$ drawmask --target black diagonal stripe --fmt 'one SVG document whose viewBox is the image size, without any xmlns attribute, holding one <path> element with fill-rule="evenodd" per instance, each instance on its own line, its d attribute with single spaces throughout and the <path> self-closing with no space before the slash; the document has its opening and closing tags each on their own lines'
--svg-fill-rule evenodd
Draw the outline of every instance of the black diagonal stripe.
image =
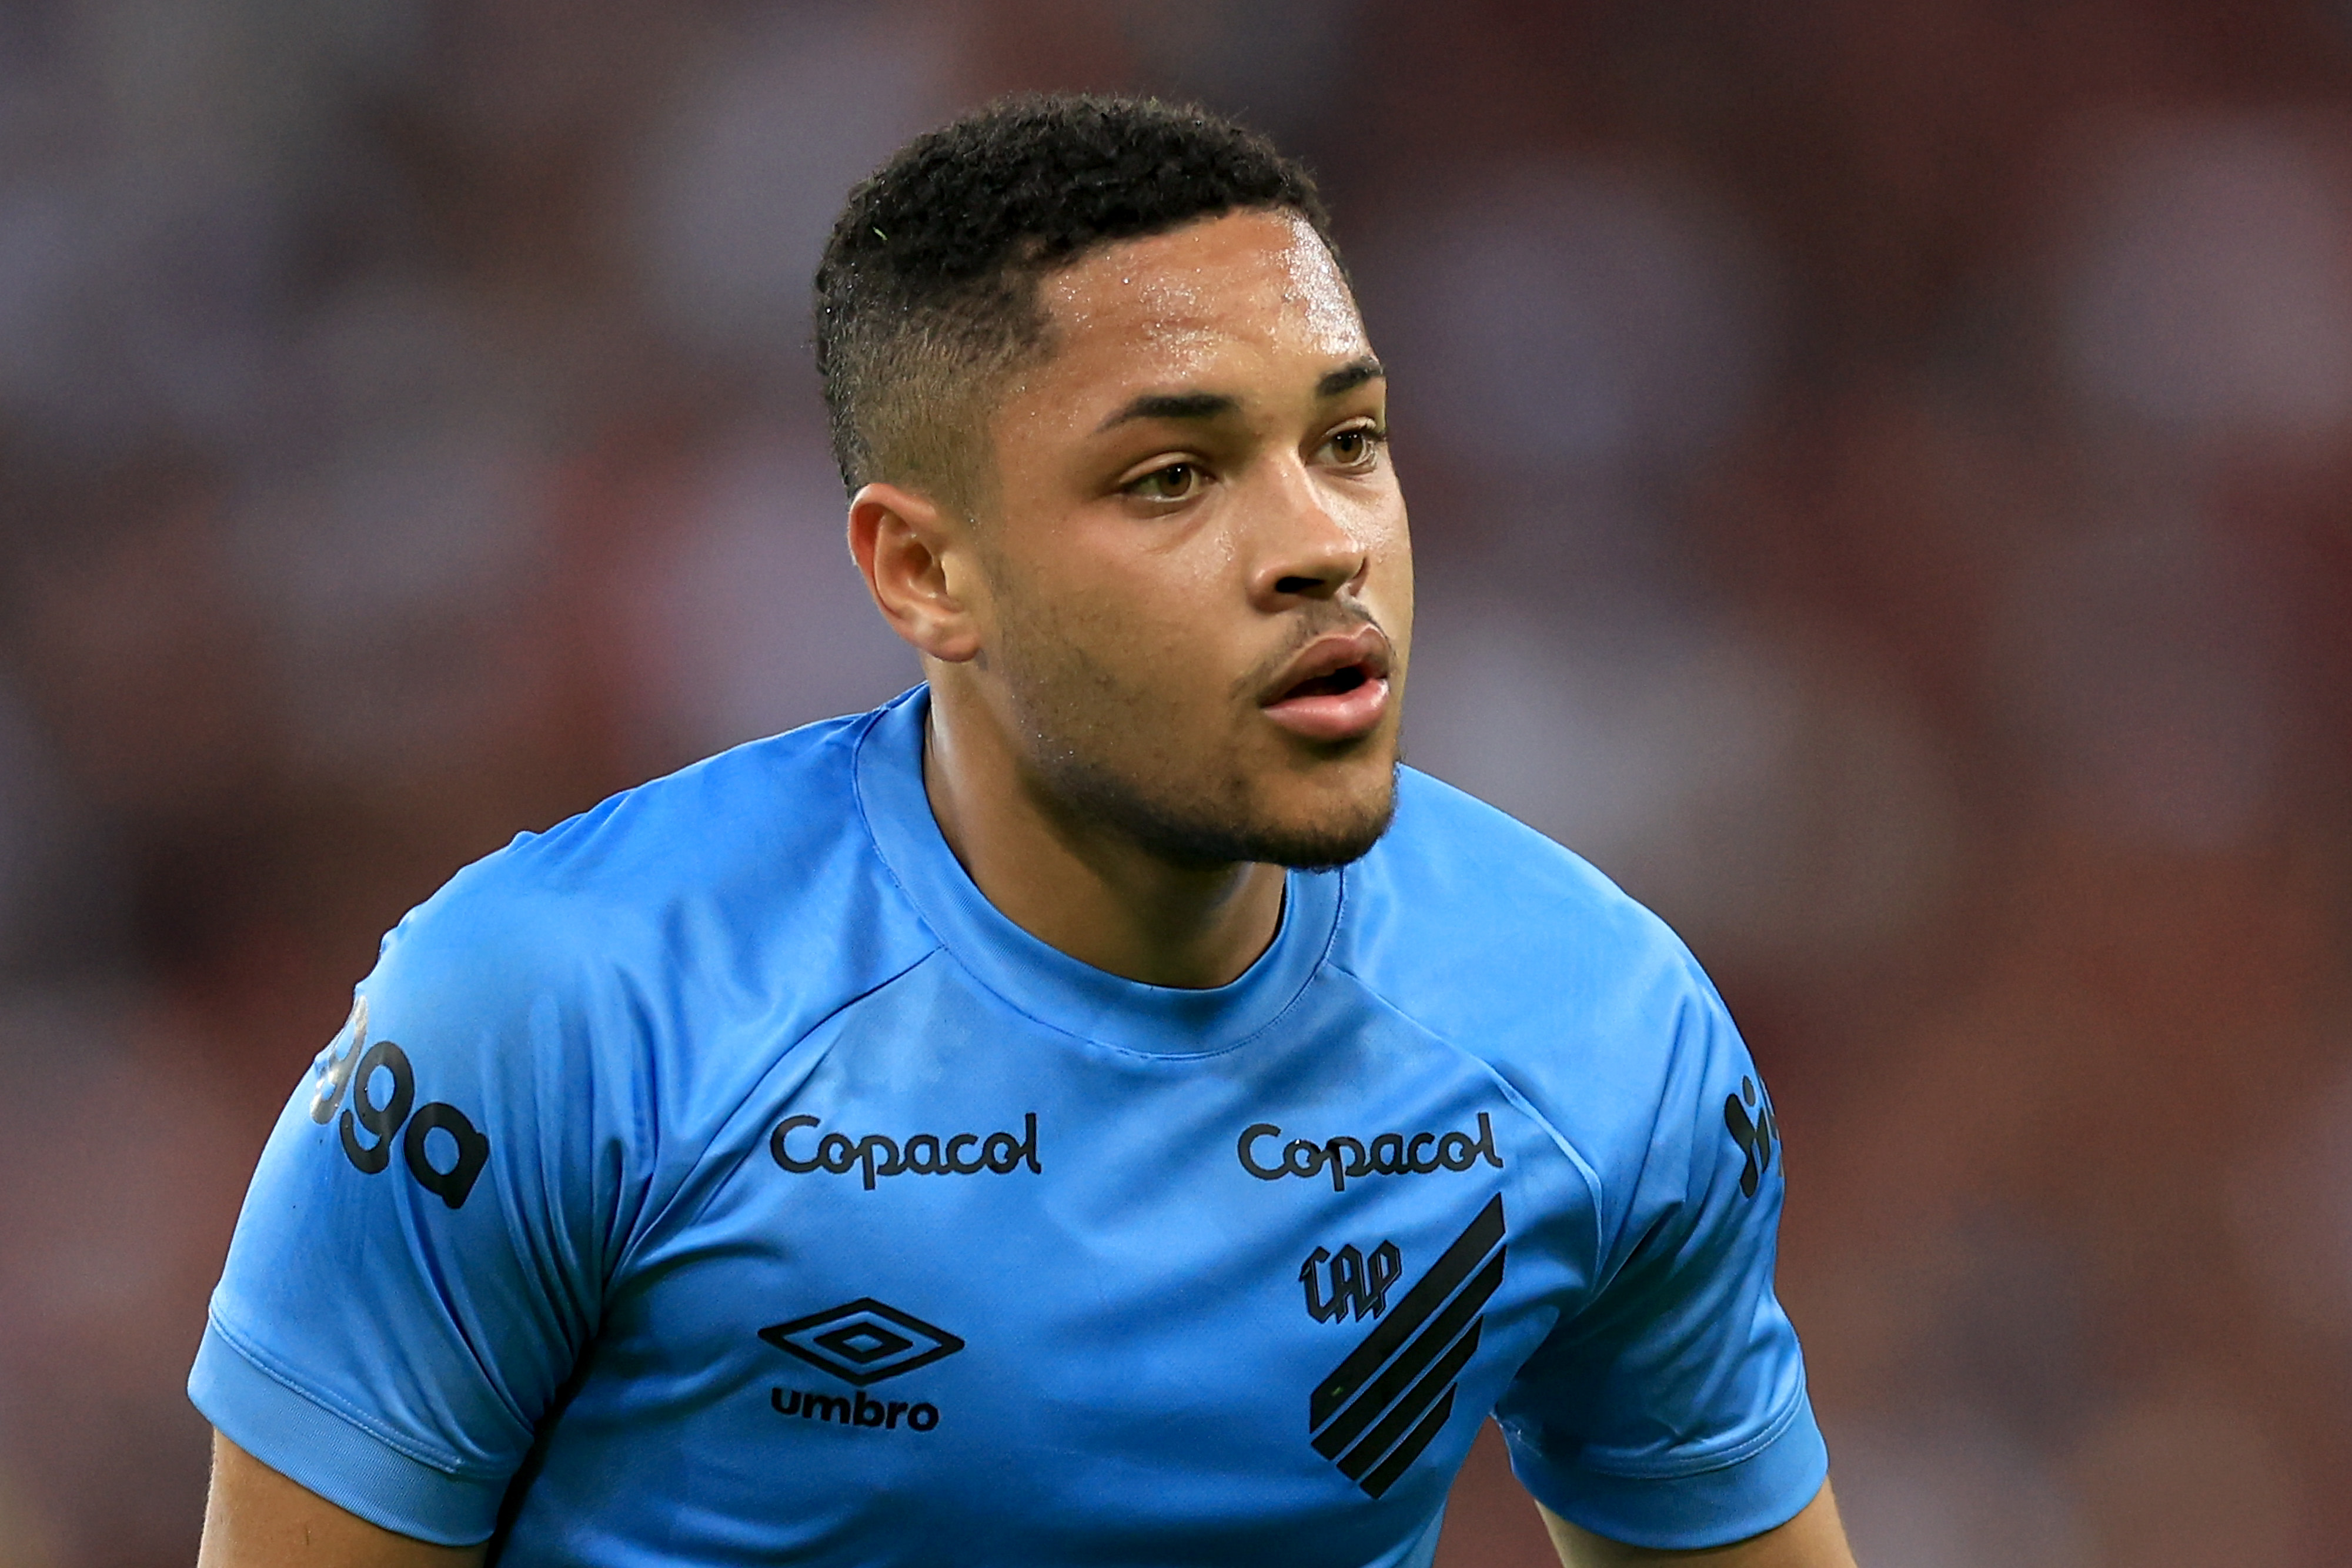
<svg viewBox="0 0 2352 1568">
<path fill-rule="evenodd" d="M 1406 1428 L 1444 1394 L 1478 1347 L 1484 1318 L 1473 1321 L 1467 1331 L 1362 1439 L 1335 1461 L 1340 1470 L 1353 1479 L 1359 1479 L 1394 1445 Z"/>
<path fill-rule="evenodd" d="M 1507 1250 L 1498 1249 L 1489 1262 L 1418 1337 L 1315 1437 L 1312 1446 L 1328 1458 L 1336 1458 L 1447 1347 L 1468 1322 L 1477 1314 L 1501 1281 Z"/>
<path fill-rule="evenodd" d="M 1320 1428 L 1408 1338 L 1503 1238 L 1505 1225 L 1502 1199 L 1498 1193 L 1395 1307 L 1315 1391 L 1310 1398 L 1310 1432 Z"/>
<path fill-rule="evenodd" d="M 1383 1495 L 1433 1441 L 1450 1416 L 1454 1392 L 1450 1386 L 1439 1404 L 1374 1471 L 1358 1483 L 1361 1489 L 1375 1499 Z"/>
</svg>

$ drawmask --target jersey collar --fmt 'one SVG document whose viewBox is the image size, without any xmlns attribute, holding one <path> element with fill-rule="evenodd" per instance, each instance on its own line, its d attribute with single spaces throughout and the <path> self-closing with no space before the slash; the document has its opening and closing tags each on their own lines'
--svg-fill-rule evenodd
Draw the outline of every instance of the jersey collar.
<svg viewBox="0 0 2352 1568">
<path fill-rule="evenodd" d="M 977 980 L 1024 1013 L 1075 1036 L 1118 1048 L 1157 1055 L 1208 1054 L 1234 1048 L 1266 1028 L 1302 993 L 1328 950 L 1339 916 L 1344 873 L 1287 873 L 1283 919 L 1273 943 L 1240 977 L 1213 990 L 1164 988 L 1130 980 L 1076 959 L 1022 930 L 990 904 L 958 862 L 937 826 L 922 780 L 922 748 L 929 686 L 918 685 L 872 715 L 857 746 L 856 774 L 860 808 L 884 862 L 950 955 Z"/>
</svg>

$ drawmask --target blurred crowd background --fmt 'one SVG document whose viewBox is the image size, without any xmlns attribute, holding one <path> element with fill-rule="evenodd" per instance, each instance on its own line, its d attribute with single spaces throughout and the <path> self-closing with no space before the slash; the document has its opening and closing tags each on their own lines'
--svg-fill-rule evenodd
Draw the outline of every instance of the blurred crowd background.
<svg viewBox="0 0 2352 1568">
<path fill-rule="evenodd" d="M 389 925 L 463 862 L 700 753 L 881 699 L 914 678 L 848 566 L 806 346 L 805 279 L 843 193 L 908 134 L 1009 89 L 1147 89 L 1241 112 L 1317 167 L 1384 359 L 1423 584 L 1410 755 L 1576 847 L 1677 925 L 1719 980 L 1776 1091 L 1790 1183 L 1781 1268 L 1854 1538 L 1868 1568 L 2142 1568 L 2352 1562 L 2352 5 L 2164 0 L 1743 0 L 730 4 L 711 0 L 9 0 L 0 7 L 0 1568 L 158 1568 L 192 1560 L 206 1437 L 181 1387 L 251 1159 Z M 1444 1552 L 1450 1568 L 1549 1561 L 1489 1435 L 1460 1487 Z"/>
</svg>

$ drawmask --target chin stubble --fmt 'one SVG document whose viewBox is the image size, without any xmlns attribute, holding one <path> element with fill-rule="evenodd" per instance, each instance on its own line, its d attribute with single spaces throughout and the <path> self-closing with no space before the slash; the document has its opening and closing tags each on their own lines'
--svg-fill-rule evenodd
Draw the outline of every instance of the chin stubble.
<svg viewBox="0 0 2352 1568">
<path fill-rule="evenodd" d="M 1311 823 L 1269 821 L 1253 808 L 1248 780 L 1236 771 L 1213 772 L 1167 748 L 1165 743 L 1133 744 L 1153 724 L 1151 694 L 1134 690 L 1071 640 L 1054 639 L 1051 669 L 1041 668 L 1016 639 L 1000 646 L 1000 675 L 1005 680 L 1034 779 L 1045 799 L 1076 821 L 1108 829 L 1164 861 L 1195 867 L 1260 862 L 1311 871 L 1333 868 L 1359 860 L 1385 833 L 1395 810 L 1394 764 L 1376 790 Z"/>
<path fill-rule="evenodd" d="M 1038 768 L 1040 779 L 1056 802 L 1080 820 L 1108 827 L 1162 860 L 1180 865 L 1209 867 L 1244 862 L 1265 862 L 1309 872 L 1334 869 L 1360 858 L 1383 836 L 1392 820 L 1396 795 L 1393 766 L 1374 800 L 1357 803 L 1345 817 L 1334 816 L 1304 826 L 1255 821 L 1238 800 L 1179 799 L 1179 790 L 1153 791 L 1065 750 Z"/>
</svg>

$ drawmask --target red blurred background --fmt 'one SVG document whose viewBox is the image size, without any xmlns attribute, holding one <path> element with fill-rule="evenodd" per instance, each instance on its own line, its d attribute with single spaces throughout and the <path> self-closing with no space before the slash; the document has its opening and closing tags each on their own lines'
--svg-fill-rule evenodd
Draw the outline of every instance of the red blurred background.
<svg viewBox="0 0 2352 1568">
<path fill-rule="evenodd" d="M 673 0 L 20 0 L 0 10 L 0 1568 L 136 1568 L 190 1561 L 202 1503 L 205 1429 L 179 1391 L 245 1178 L 276 1108 L 343 1013 L 380 933 L 466 860 L 711 748 L 881 699 L 913 677 L 848 568 L 805 347 L 804 280 L 841 194 L 906 135 L 1006 89 L 1080 86 L 1192 95 L 1255 120 L 1318 169 L 1385 361 L 1424 582 L 1411 755 L 1577 847 L 1678 925 L 1716 975 L 1773 1082 L 1790 1153 L 1781 1290 L 1803 1335 L 1853 1534 L 1870 1568 L 2327 1564 L 2352 1560 L 2352 5 L 2137 0 L 1406 5 L 1372 0 L 763 5 Z M 1488 1436 L 1456 1496 L 1449 1568 L 1551 1561 Z"/>
</svg>

